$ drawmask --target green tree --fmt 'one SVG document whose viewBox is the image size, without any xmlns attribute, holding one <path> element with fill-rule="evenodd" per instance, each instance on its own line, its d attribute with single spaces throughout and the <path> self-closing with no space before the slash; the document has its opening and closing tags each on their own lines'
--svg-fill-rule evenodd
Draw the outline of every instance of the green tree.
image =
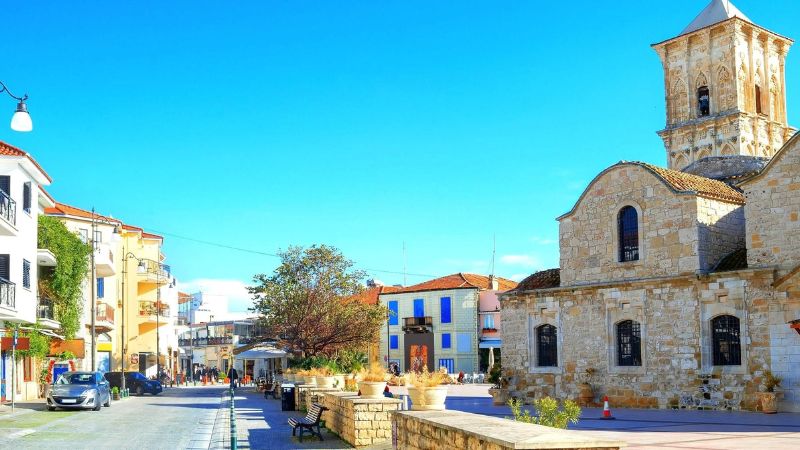
<svg viewBox="0 0 800 450">
<path fill-rule="evenodd" d="M 255 286 L 248 288 L 254 299 L 254 306 L 251 310 L 260 313 L 266 326 L 294 352 L 304 356 L 326 355 L 331 356 L 344 349 L 363 349 L 376 338 L 381 327 L 387 316 L 387 309 L 380 305 L 367 305 L 358 298 L 363 290 L 362 281 L 367 275 L 362 271 L 354 270 L 352 261 L 346 259 L 338 249 L 324 245 L 306 248 L 294 246 L 279 253 L 282 262 L 271 275 L 259 274 L 254 277 Z"/>
<path fill-rule="evenodd" d="M 74 233 L 70 232 L 64 224 L 56 218 L 47 216 L 39 216 L 38 223 L 38 246 L 51 251 L 56 256 L 57 264 L 52 270 L 45 271 L 40 278 L 39 283 L 40 296 L 52 299 L 54 304 L 54 318 L 60 322 L 64 336 L 68 339 L 72 339 L 80 328 L 83 309 L 82 300 L 82 284 L 89 272 L 89 259 L 91 252 L 91 247 L 85 243 Z"/>
</svg>

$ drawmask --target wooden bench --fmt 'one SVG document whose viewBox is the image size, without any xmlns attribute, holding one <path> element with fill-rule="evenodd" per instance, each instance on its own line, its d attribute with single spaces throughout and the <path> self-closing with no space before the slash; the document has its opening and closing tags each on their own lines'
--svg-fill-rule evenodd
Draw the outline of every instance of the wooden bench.
<svg viewBox="0 0 800 450">
<path fill-rule="evenodd" d="M 311 433 L 312 436 L 317 435 L 321 441 L 324 440 L 321 434 L 320 427 L 322 412 L 329 409 L 317 403 L 314 403 L 305 417 L 295 418 L 289 418 L 288 423 L 292 428 L 292 436 L 295 436 L 298 428 L 300 429 L 299 438 L 302 443 L 303 435 L 306 430 Z"/>
</svg>

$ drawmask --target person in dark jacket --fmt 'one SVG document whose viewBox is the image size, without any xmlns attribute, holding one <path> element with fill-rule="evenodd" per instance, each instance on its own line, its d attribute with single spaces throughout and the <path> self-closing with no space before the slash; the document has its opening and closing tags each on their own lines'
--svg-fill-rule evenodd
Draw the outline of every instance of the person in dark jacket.
<svg viewBox="0 0 800 450">
<path fill-rule="evenodd" d="M 227 374 L 227 378 L 229 378 L 230 382 L 230 388 L 233 389 L 236 387 L 239 376 L 237 370 L 233 367 L 231 367 L 228 372 Z"/>
</svg>

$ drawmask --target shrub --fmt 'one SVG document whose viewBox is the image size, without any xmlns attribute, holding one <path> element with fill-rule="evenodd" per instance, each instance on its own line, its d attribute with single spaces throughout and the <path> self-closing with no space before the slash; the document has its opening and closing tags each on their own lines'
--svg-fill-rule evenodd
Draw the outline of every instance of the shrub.
<svg viewBox="0 0 800 450">
<path fill-rule="evenodd" d="M 563 401 L 560 408 L 558 401 L 549 397 L 544 397 L 533 402 L 533 406 L 536 412 L 536 416 L 531 416 L 529 411 L 522 409 L 523 401 L 518 399 L 513 399 L 509 400 L 508 405 L 511 409 L 514 416 L 513 420 L 526 423 L 535 424 L 562 429 L 566 429 L 569 423 L 578 423 L 581 412 L 580 407 L 574 402 L 570 400 Z"/>
<path fill-rule="evenodd" d="M 358 374 L 361 380 L 361 381 L 372 382 L 383 382 L 388 381 L 389 375 L 384 368 L 380 365 L 376 364 L 372 364 L 368 369 L 362 369 Z"/>
<path fill-rule="evenodd" d="M 431 372 L 428 371 L 427 366 L 424 366 L 422 371 L 418 372 L 410 372 L 406 374 L 407 384 L 419 389 L 423 389 L 440 386 L 440 385 L 445 384 L 449 381 L 449 376 L 445 373 L 439 371 Z"/>
<path fill-rule="evenodd" d="M 774 392 L 775 388 L 779 386 L 782 382 L 782 378 L 774 375 L 770 370 L 765 370 L 763 377 L 763 383 L 767 392 Z"/>
<path fill-rule="evenodd" d="M 489 372 L 489 375 L 488 379 L 489 383 L 493 384 L 495 388 L 500 388 L 501 377 L 502 373 L 501 364 L 497 363 L 492 366 Z"/>
</svg>

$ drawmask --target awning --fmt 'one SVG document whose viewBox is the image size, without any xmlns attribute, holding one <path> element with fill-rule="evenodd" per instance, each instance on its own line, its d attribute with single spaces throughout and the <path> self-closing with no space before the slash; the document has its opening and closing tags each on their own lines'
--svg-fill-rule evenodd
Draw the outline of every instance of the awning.
<svg viewBox="0 0 800 450">
<path fill-rule="evenodd" d="M 500 349 L 502 343 L 502 339 L 484 339 L 486 340 L 482 340 L 479 344 L 479 348 L 484 349 L 492 348 L 499 349 Z"/>
<path fill-rule="evenodd" d="M 285 351 L 274 348 L 255 348 L 250 350 L 243 352 L 235 356 L 235 360 L 254 359 L 272 359 L 283 358 L 287 356 L 287 354 Z"/>
</svg>

